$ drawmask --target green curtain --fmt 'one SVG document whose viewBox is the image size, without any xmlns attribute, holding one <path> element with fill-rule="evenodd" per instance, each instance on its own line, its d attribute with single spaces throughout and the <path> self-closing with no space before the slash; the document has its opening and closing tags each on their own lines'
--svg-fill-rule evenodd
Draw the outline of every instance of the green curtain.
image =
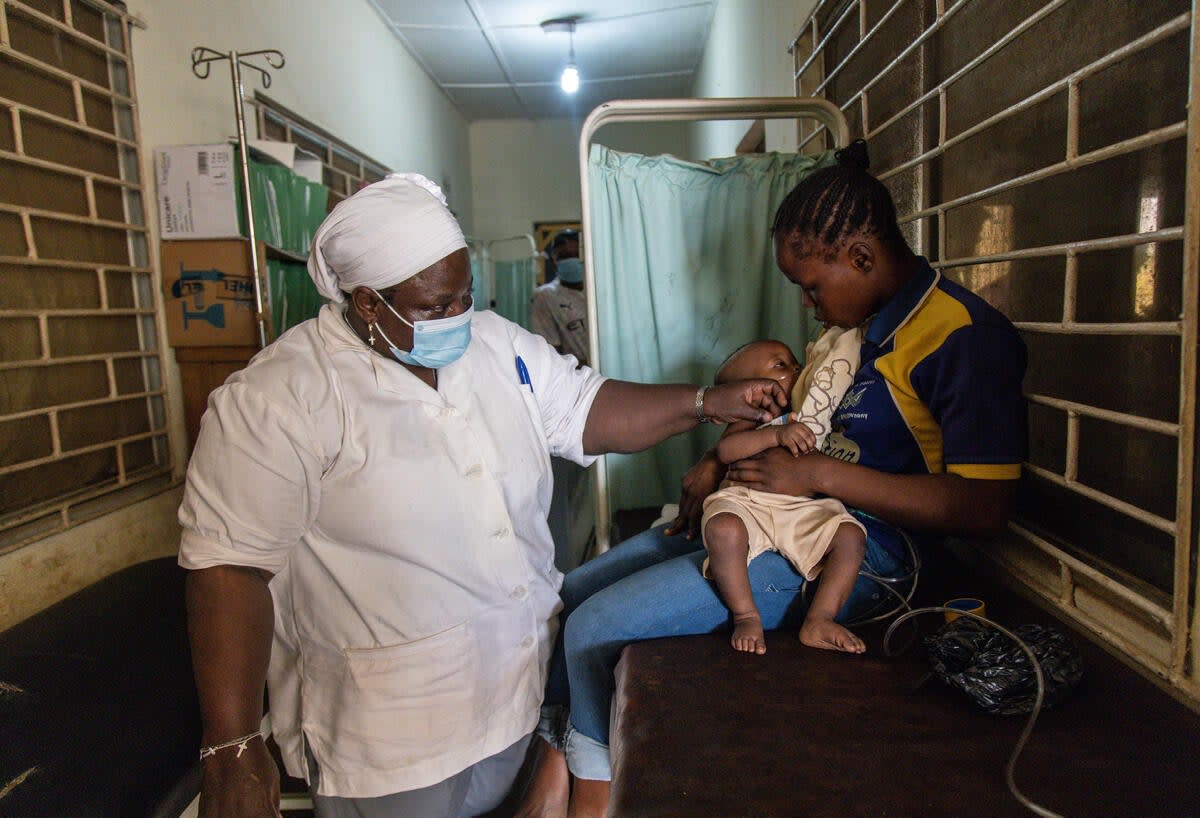
<svg viewBox="0 0 1200 818">
<path fill-rule="evenodd" d="M 493 267 L 495 274 L 495 311 L 503 316 L 527 329 L 529 328 L 529 308 L 532 297 L 534 276 L 533 261 L 530 257 L 511 261 L 493 261 Z"/>
<path fill-rule="evenodd" d="M 474 307 L 478 311 L 490 309 L 492 296 L 489 290 L 489 285 L 479 252 L 473 244 L 468 244 L 469 255 L 472 278 L 472 295 Z"/>
<path fill-rule="evenodd" d="M 591 235 L 598 301 L 599 335 L 603 373 L 616 378 L 651 383 L 711 383 L 717 367 L 733 349 L 749 341 L 772 336 L 790 345 L 799 358 L 819 328 L 803 305 L 801 290 L 788 282 L 775 265 L 770 229 L 777 207 L 789 191 L 810 172 L 834 163 L 833 155 L 759 154 L 694 163 L 667 156 L 647 157 L 593 145 L 589 160 Z M 608 455 L 611 509 L 651 507 L 678 501 L 680 481 L 685 472 L 715 440 L 721 429 L 705 426 L 636 455 Z"/>
</svg>

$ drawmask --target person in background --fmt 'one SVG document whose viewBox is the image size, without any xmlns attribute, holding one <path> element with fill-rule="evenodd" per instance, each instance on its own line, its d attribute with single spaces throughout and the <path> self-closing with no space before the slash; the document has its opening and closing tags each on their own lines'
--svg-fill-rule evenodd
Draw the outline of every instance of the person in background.
<svg viewBox="0 0 1200 818">
<path fill-rule="evenodd" d="M 584 268 L 581 256 L 580 234 L 577 230 L 565 229 L 556 234 L 549 245 L 548 254 L 556 272 L 554 279 L 536 289 L 531 300 L 530 317 L 530 330 L 544 338 L 561 354 L 573 355 L 580 365 L 588 365 L 589 358 L 586 298 L 584 292 Z"/>
<path fill-rule="evenodd" d="M 536 289 L 531 300 L 529 329 L 542 337 L 561 354 L 573 356 L 580 366 L 587 366 L 589 361 L 589 344 L 587 326 L 587 311 L 579 230 L 565 229 L 555 234 L 547 249 L 547 272 L 554 272 L 556 277 Z M 594 522 L 589 496 L 591 484 L 587 470 L 563 458 L 552 457 L 554 488 L 549 515 L 549 523 L 556 550 L 556 563 L 561 570 L 568 571 L 583 560 Z"/>
<path fill-rule="evenodd" d="M 552 664 L 538 737 L 545 747 L 521 815 L 556 816 L 570 811 L 572 818 L 598 818 L 606 813 L 610 792 L 609 725 L 616 663 L 627 643 L 660 637 L 714 632 L 730 627 L 730 613 L 700 569 L 706 553 L 694 543 L 705 500 L 725 478 L 749 488 L 781 495 L 830 497 L 841 501 L 867 529 L 864 568 L 838 618 L 845 621 L 872 616 L 895 602 L 873 576 L 902 585 L 913 573 L 906 544 L 923 535 L 992 536 L 1002 531 L 1011 512 L 1026 450 L 1025 347 L 1013 323 L 980 297 L 948 279 L 912 251 L 901 232 L 889 190 L 870 173 L 865 141 L 859 140 L 837 154 L 837 164 L 808 175 L 783 200 L 772 223 L 776 261 L 785 278 L 803 290 L 805 304 L 825 326 L 866 327 L 856 375 L 832 418 L 832 429 L 821 450 L 798 456 L 779 446 L 726 467 L 712 450 L 684 476 L 679 517 L 669 526 L 644 531 L 570 573 L 562 589 L 565 622 Z M 749 564 L 750 586 L 765 630 L 799 628 L 805 612 L 805 580 L 783 555 L 767 550 Z"/>
<path fill-rule="evenodd" d="M 394 174 L 339 203 L 315 235 L 308 271 L 328 303 L 317 317 L 292 328 L 212 393 L 189 466 L 179 518 L 183 531 L 178 562 L 186 569 L 189 632 L 202 721 L 201 818 L 262 818 L 279 815 L 279 778 L 261 731 L 265 682 L 273 731 L 289 774 L 309 780 L 317 818 L 388 816 L 452 818 L 488 813 L 502 801 L 518 773 L 537 721 L 561 603 L 546 515 L 551 493 L 550 454 L 587 464 L 602 452 L 640 450 L 707 420 L 770 420 L 787 400 L 776 381 L 761 380 L 715 386 L 634 384 L 604 378 L 493 311 L 474 312 L 470 266 L 464 236 L 436 185 L 416 174 Z"/>
</svg>

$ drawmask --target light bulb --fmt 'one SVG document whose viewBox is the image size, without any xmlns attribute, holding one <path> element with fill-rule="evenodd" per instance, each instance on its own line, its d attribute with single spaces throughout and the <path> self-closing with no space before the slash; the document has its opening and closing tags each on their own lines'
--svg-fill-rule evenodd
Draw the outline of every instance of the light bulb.
<svg viewBox="0 0 1200 818">
<path fill-rule="evenodd" d="M 569 63 L 563 70 L 560 81 L 562 90 L 568 94 L 572 94 L 578 91 L 580 83 L 579 73 L 577 68 L 573 63 Z"/>
</svg>

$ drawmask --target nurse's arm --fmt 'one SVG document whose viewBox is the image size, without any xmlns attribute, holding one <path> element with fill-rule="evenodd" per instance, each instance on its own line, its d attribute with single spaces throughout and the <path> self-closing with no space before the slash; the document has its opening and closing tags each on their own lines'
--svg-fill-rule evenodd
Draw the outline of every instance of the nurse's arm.
<svg viewBox="0 0 1200 818">
<path fill-rule="evenodd" d="M 612 452 L 629 453 L 643 450 L 679 433 L 692 429 L 699 423 L 696 411 L 697 386 L 682 384 L 649 385 L 609 379 L 602 384 L 591 406 L 583 434 L 584 451 L 590 455 Z M 789 400 L 777 380 L 753 379 L 710 386 L 703 396 L 703 412 L 712 422 L 727 423 L 742 420 L 764 423 L 778 415 Z"/>
<path fill-rule="evenodd" d="M 189 635 L 203 727 L 202 746 L 212 746 L 256 732 L 261 725 L 263 697 L 273 631 L 273 605 L 268 585 L 270 574 L 264 570 L 230 565 L 221 565 L 189 572 L 186 587 Z M 220 816 L 279 816 L 279 774 L 263 740 L 253 739 L 240 754 L 237 746 L 217 751 L 203 761 L 201 818 Z"/>
</svg>

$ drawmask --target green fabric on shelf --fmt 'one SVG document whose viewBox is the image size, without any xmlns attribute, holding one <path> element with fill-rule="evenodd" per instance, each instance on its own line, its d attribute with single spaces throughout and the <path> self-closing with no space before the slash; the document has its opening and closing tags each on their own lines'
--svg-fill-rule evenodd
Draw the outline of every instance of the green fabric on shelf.
<svg viewBox="0 0 1200 818">
<path fill-rule="evenodd" d="M 304 255 L 308 254 L 316 231 L 327 215 L 329 189 L 322 184 L 297 175 L 294 185 L 300 190 L 298 197 L 302 203 L 299 209 L 297 245 L 294 251 Z"/>
<path fill-rule="evenodd" d="M 280 334 L 302 322 L 316 316 L 325 301 L 319 294 L 308 275 L 306 265 L 274 259 L 267 259 L 271 301 L 271 311 L 276 333 Z"/>
<path fill-rule="evenodd" d="M 328 199 L 328 188 L 320 183 L 313 182 L 281 165 L 250 160 L 251 199 L 254 209 L 256 238 L 274 247 L 299 255 L 307 255 L 315 232 L 325 217 Z M 244 210 L 241 206 L 242 188 L 240 164 L 237 173 L 240 229 L 243 235 L 248 235 Z"/>
<path fill-rule="evenodd" d="M 256 239 L 277 247 L 281 247 L 281 230 L 278 203 L 273 180 L 263 169 L 267 166 L 251 159 L 249 163 L 251 197 L 254 213 L 254 224 Z M 235 168 L 237 180 L 237 190 L 239 205 L 239 225 L 242 235 L 248 236 L 244 205 L 242 206 L 243 185 L 240 163 Z"/>
</svg>

